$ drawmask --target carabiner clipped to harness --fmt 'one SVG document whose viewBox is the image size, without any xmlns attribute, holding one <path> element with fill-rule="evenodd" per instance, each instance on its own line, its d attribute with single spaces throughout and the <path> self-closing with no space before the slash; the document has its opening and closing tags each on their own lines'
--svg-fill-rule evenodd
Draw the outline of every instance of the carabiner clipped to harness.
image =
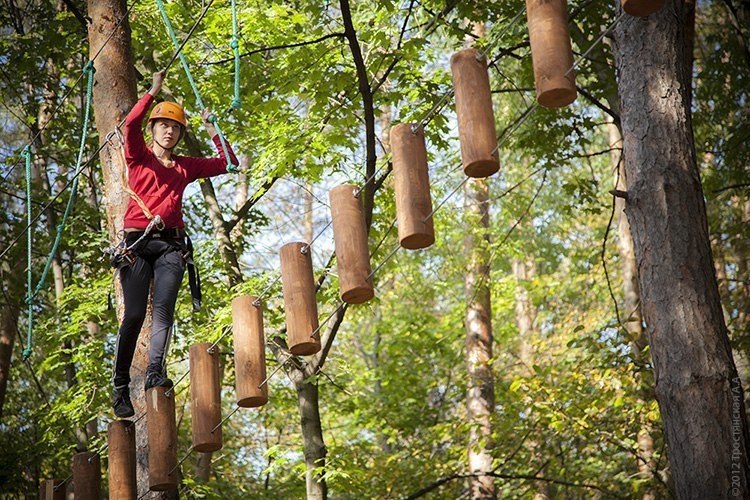
<svg viewBox="0 0 750 500">
<path fill-rule="evenodd" d="M 133 250 L 155 229 L 158 231 L 163 230 L 165 226 L 161 218 L 157 213 L 150 221 L 143 233 L 136 241 L 128 246 L 125 238 L 114 247 L 108 248 L 104 252 L 110 255 L 110 264 L 118 270 L 127 265 L 131 265 L 135 262 L 135 258 Z"/>
</svg>

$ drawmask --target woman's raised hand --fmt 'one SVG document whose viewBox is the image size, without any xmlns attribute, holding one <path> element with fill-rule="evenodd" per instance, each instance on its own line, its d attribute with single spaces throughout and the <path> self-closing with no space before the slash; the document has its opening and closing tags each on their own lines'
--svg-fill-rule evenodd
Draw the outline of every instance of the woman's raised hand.
<svg viewBox="0 0 750 500">
<path fill-rule="evenodd" d="M 151 90 L 148 92 L 155 96 L 158 94 L 161 89 L 165 75 L 165 71 L 160 71 L 153 74 L 153 82 Z"/>
<path fill-rule="evenodd" d="M 201 113 L 203 120 L 203 124 L 212 139 L 216 134 L 217 136 L 217 131 L 214 125 L 212 120 L 213 114 L 209 108 L 204 108 Z"/>
</svg>

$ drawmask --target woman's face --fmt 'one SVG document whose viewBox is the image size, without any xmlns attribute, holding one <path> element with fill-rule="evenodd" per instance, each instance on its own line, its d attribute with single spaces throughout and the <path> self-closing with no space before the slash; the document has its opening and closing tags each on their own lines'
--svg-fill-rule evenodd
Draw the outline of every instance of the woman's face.
<svg viewBox="0 0 750 500">
<path fill-rule="evenodd" d="M 156 119 L 153 123 L 152 131 L 154 139 L 159 145 L 167 149 L 173 148 L 179 140 L 181 136 L 181 124 L 175 121 L 167 119 Z"/>
</svg>

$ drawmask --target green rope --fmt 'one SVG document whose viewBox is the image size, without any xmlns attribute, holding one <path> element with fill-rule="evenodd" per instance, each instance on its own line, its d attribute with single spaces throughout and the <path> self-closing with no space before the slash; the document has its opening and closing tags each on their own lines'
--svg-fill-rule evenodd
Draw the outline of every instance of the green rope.
<svg viewBox="0 0 750 500">
<path fill-rule="evenodd" d="M 189 83 L 196 98 L 196 103 L 201 110 L 206 108 L 201 97 L 191 73 L 185 56 L 180 50 L 179 57 Z M 210 120 L 216 128 L 227 163 L 227 172 L 238 172 L 237 166 L 233 165 L 231 161 L 223 134 L 214 115 L 212 114 Z M 180 44 L 169 20 L 164 4 L 161 0 L 155 0 L 174 46 L 178 52 L 180 48 Z"/>
<path fill-rule="evenodd" d="M 21 154 L 25 157 L 27 208 L 27 219 L 28 223 L 27 238 L 27 292 L 28 320 L 27 341 L 26 346 L 23 352 L 23 359 L 27 360 L 31 353 L 31 348 L 33 324 L 32 278 L 32 233 L 31 224 L 32 226 L 31 189 L 32 185 L 31 176 L 32 169 L 31 162 L 31 152 L 30 147 L 28 144 L 23 150 Z"/>
<path fill-rule="evenodd" d="M 232 23 L 233 33 L 231 41 L 229 45 L 233 49 L 234 55 L 234 97 L 230 107 L 234 110 L 239 109 L 241 105 L 240 88 L 240 57 L 239 44 L 238 27 L 236 1 L 235 0 L 231 0 L 232 16 Z"/>
<path fill-rule="evenodd" d="M 234 173 L 238 172 L 238 168 L 232 163 L 229 155 L 227 146 L 226 141 L 217 120 L 216 116 L 212 113 L 209 117 L 209 121 L 215 126 L 221 145 L 225 157 L 227 162 L 227 171 Z"/>
<path fill-rule="evenodd" d="M 71 193 L 61 222 L 56 229 L 56 236 L 40 279 L 31 297 L 32 301 L 37 296 L 44 284 L 55 255 L 58 249 L 67 220 L 72 210 L 77 193 L 79 174 L 82 167 L 90 113 L 95 69 L 91 60 L 84 66 L 84 71 L 88 76 L 85 105 L 84 118 L 79 148 L 75 170 L 75 175 L 71 187 Z"/>
</svg>

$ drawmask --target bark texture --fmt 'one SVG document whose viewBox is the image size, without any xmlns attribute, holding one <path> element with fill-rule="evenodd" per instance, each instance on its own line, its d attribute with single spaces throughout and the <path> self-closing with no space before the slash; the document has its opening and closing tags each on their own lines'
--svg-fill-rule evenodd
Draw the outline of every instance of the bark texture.
<svg viewBox="0 0 750 500">
<path fill-rule="evenodd" d="M 308 500 L 322 500 L 327 498 L 327 485 L 322 476 L 325 466 L 325 460 L 327 453 L 327 449 L 323 440 L 319 406 L 319 393 L 318 384 L 295 376 L 295 386 L 298 397 L 298 406 L 300 414 L 306 467 L 306 491 Z"/>
<path fill-rule="evenodd" d="M 489 281 L 489 188 L 486 179 L 470 179 L 465 186 L 465 210 L 470 230 L 464 244 L 468 265 L 465 281 L 465 291 L 467 298 L 467 306 L 465 320 L 466 337 L 465 342 L 468 382 L 467 405 L 467 415 L 470 431 L 468 450 L 469 473 L 478 474 L 469 478 L 470 498 L 496 498 L 494 479 L 489 475 L 480 474 L 493 472 L 492 461 L 491 416 L 494 411 L 494 377 L 491 366 L 493 337 L 492 332 Z"/>
<path fill-rule="evenodd" d="M 19 312 L 18 307 L 14 304 L 10 303 L 4 299 L 0 305 L 0 422 L 2 422 L 3 409 L 4 405 L 7 386 L 9 378 L 13 348 L 17 332 L 17 324 Z"/>
<path fill-rule="evenodd" d="M 625 167 L 628 181 L 628 198 L 625 210 L 630 224 L 638 269 L 643 316 L 647 326 L 656 379 L 656 394 L 662 416 L 676 491 L 678 498 L 721 498 L 732 495 L 748 498 L 748 434 L 742 390 L 732 356 L 721 307 L 709 240 L 705 205 L 695 155 L 690 111 L 691 55 L 686 48 L 685 6 L 682 0 L 670 0 L 660 12 L 646 18 L 624 17 L 615 30 L 615 52 L 620 88 Z"/>
<path fill-rule="evenodd" d="M 104 145 L 109 134 L 115 130 L 137 100 L 131 41 L 131 34 L 125 0 L 87 0 L 88 15 L 91 20 L 88 30 L 90 58 L 102 50 L 95 60 L 96 78 L 93 93 L 94 120 L 99 134 L 100 145 Z M 118 232 L 123 229 L 124 215 L 129 199 L 122 187 L 125 173 L 122 165 L 116 158 L 116 150 L 104 146 L 99 153 L 104 182 L 103 191 L 103 202 L 106 212 L 108 233 L 112 242 L 116 241 Z M 131 395 L 137 417 L 146 412 L 145 395 L 143 389 L 148 358 L 147 348 L 151 331 L 151 313 L 149 308 L 139 339 L 131 371 Z M 148 493 L 147 426 L 147 416 L 139 420 L 136 429 L 136 462 L 139 497 Z M 122 317 L 124 305 L 119 280 L 115 280 L 115 302 L 118 318 Z"/>
<path fill-rule="evenodd" d="M 536 265 L 532 258 L 523 259 L 515 258 L 512 262 L 512 271 L 516 280 L 515 309 L 516 324 L 519 332 L 519 345 L 518 354 L 524 373 L 530 377 L 534 376 L 533 366 L 535 362 L 533 346 L 533 337 L 535 333 L 534 322 L 537 314 L 537 310 L 532 302 L 526 287 L 528 282 L 532 280 L 536 272 Z M 532 466 L 539 476 L 545 476 L 547 469 L 544 456 L 541 450 L 540 442 L 543 442 L 543 437 L 539 431 L 535 429 L 525 443 L 531 455 Z M 535 481 L 534 486 L 533 500 L 545 500 L 551 497 L 549 483 L 545 481 Z M 533 410 L 528 407 L 527 411 L 530 416 Z"/>
<path fill-rule="evenodd" d="M 614 218 L 617 222 L 618 240 L 618 248 L 621 262 L 625 311 L 622 318 L 624 327 L 627 331 L 633 357 L 637 366 L 642 367 L 649 361 L 650 356 L 644 350 L 649 344 L 643 324 L 639 291 L 637 266 L 630 226 L 624 211 L 625 201 L 621 198 L 615 198 L 615 211 Z M 642 478 L 649 479 L 656 473 L 656 464 L 653 458 L 654 446 L 650 422 L 644 421 L 636 436 L 638 445 L 637 460 L 637 468 Z M 622 157 L 622 136 L 618 127 L 613 123 L 609 123 L 608 128 L 612 162 L 616 175 L 616 189 L 625 192 L 627 188 L 626 172 Z M 653 400 L 651 377 L 644 377 L 642 372 L 635 372 L 635 380 L 643 401 Z M 641 500 L 655 500 L 656 495 L 652 488 L 646 488 Z"/>
</svg>

